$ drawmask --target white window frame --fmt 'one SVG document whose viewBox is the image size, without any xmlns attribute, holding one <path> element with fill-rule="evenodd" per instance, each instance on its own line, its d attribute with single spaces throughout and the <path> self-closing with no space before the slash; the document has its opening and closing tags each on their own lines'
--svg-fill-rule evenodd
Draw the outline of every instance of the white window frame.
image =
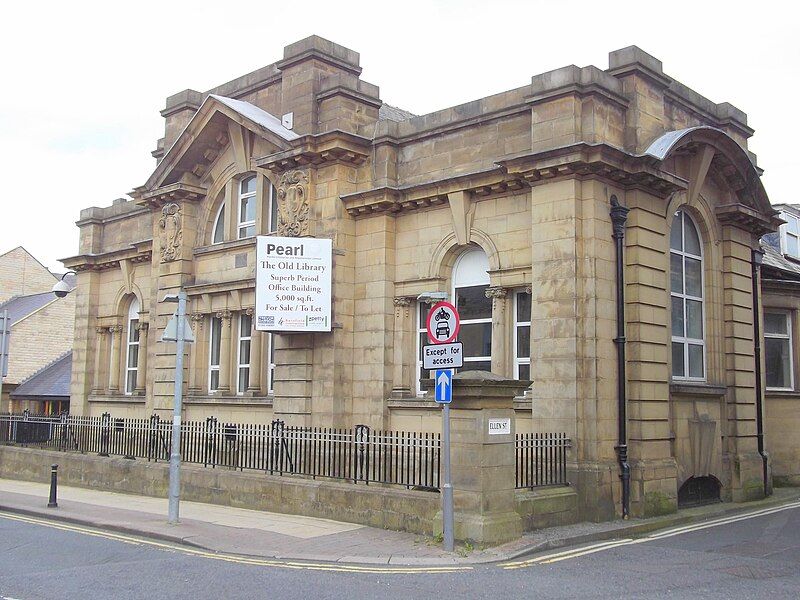
<svg viewBox="0 0 800 600">
<path fill-rule="evenodd" d="M 796 258 L 800 258 L 800 218 L 790 213 L 784 212 L 781 213 L 781 218 L 788 222 L 780 227 L 781 234 L 780 236 L 781 250 L 782 254 Z M 789 248 L 788 239 L 790 236 L 796 240 L 798 250 L 798 254 L 793 254 L 789 252 Z M 789 225 L 794 222 L 797 234 L 789 231 Z"/>
<path fill-rule="evenodd" d="M 225 233 L 224 220 L 223 223 L 223 227 L 221 239 L 217 240 L 215 236 L 220 220 L 224 218 L 225 209 L 225 205 L 224 200 L 218 210 L 215 218 L 213 222 L 211 241 L 212 245 L 215 244 L 219 244 L 225 242 Z"/>
<path fill-rule="evenodd" d="M 427 391 L 422 389 L 421 383 L 422 379 L 421 375 L 423 372 L 422 351 L 422 347 L 420 334 L 425 334 L 427 337 L 427 327 L 422 317 L 422 309 L 424 305 L 430 307 L 427 303 L 420 301 L 416 302 L 415 326 L 416 371 L 415 369 L 416 391 L 417 396 L 422 397 L 427 396 Z"/>
<path fill-rule="evenodd" d="M 138 351 L 140 343 L 140 338 L 138 330 L 139 318 L 139 304 L 138 299 L 134 298 L 131 302 L 129 307 L 127 323 L 125 352 L 126 356 L 125 377 L 125 395 L 132 395 L 135 391 L 138 381 L 139 374 L 138 359 Z M 131 348 L 135 349 L 136 361 L 136 365 L 131 367 Z M 129 375 L 132 371 L 135 373 L 132 390 L 129 386 Z M 135 340 L 132 340 L 134 331 L 136 331 Z"/>
<path fill-rule="evenodd" d="M 688 326 L 688 319 L 687 300 L 699 301 L 701 306 L 702 339 L 671 335 L 671 342 L 683 344 L 684 376 L 674 375 L 674 364 L 671 370 L 671 378 L 676 381 L 699 382 L 707 382 L 706 334 L 707 336 L 705 294 L 705 264 L 703 250 L 704 241 L 699 227 L 689 213 L 682 209 L 678 209 L 674 214 L 673 221 L 679 212 L 682 216 L 680 221 L 682 240 L 682 250 L 673 250 L 670 242 L 669 253 L 670 257 L 668 282 L 670 295 L 670 305 L 669 310 L 671 315 L 672 298 L 676 297 L 681 299 L 683 303 L 684 327 L 684 334 Z M 700 288 L 702 295 L 698 297 L 686 293 L 686 258 L 699 260 L 701 277 Z M 701 346 L 702 354 L 703 377 L 690 377 L 689 372 L 689 345 Z M 682 263 L 682 285 L 683 293 L 673 292 L 671 284 L 671 258 L 673 254 L 680 255 Z M 686 219 L 690 221 L 697 233 L 700 246 L 700 254 L 697 255 L 686 251 L 684 223 Z"/>
<path fill-rule="evenodd" d="M 794 364 L 793 337 L 792 333 L 793 325 L 792 311 L 781 309 L 764 308 L 763 310 L 766 321 L 766 314 L 781 314 L 786 316 L 787 334 L 779 334 L 764 332 L 765 344 L 764 353 L 766 350 L 766 339 L 773 339 L 788 340 L 789 354 L 788 358 L 789 364 L 789 387 L 778 387 L 766 386 L 766 389 L 777 391 L 794 391 Z M 764 375 L 765 386 L 766 384 L 766 372 Z"/>
<path fill-rule="evenodd" d="M 486 256 L 485 252 L 480 248 L 474 248 L 462 253 L 457 259 L 454 265 L 452 282 L 451 295 L 453 305 L 457 307 L 458 300 L 457 295 L 457 290 L 463 288 L 475 287 L 482 286 L 488 289 L 490 286 L 488 271 L 482 274 L 478 274 L 470 273 L 471 277 L 457 281 L 457 275 L 459 275 L 459 268 L 466 257 L 471 254 L 480 252 Z M 460 326 L 463 330 L 464 325 L 477 324 L 492 324 L 492 317 L 491 312 L 489 318 L 461 320 Z M 473 357 L 464 356 L 463 363 L 474 362 L 488 362 L 491 366 L 491 355 L 487 356 Z M 456 368 L 456 373 L 460 370 Z"/>
<path fill-rule="evenodd" d="M 211 315 L 209 325 L 209 341 L 208 364 L 208 378 L 207 385 L 209 393 L 214 393 L 220 388 L 212 388 L 212 373 L 217 371 L 218 375 L 220 371 L 220 363 L 214 364 L 213 361 L 213 349 L 215 340 L 214 327 L 215 320 L 220 322 L 220 326 L 218 332 L 220 348 L 219 357 L 220 362 L 223 355 L 221 346 L 222 340 L 222 319 Z M 218 376 L 218 383 L 219 381 L 219 375 Z"/>
<path fill-rule="evenodd" d="M 251 365 L 249 361 L 246 363 L 242 363 L 242 345 L 244 342 L 248 343 L 251 357 L 252 357 L 252 318 L 244 313 L 240 313 L 237 324 L 237 356 L 236 385 L 237 395 L 242 395 L 246 392 L 249 385 Z M 250 326 L 247 331 L 247 336 L 242 332 L 243 321 L 245 317 L 250 318 Z M 247 384 L 242 390 L 242 372 L 247 370 Z"/>
<path fill-rule="evenodd" d="M 237 239 L 243 239 L 256 236 L 256 219 L 245 221 L 242 220 L 242 200 L 257 202 L 258 182 L 257 175 L 249 175 L 242 178 L 238 184 L 237 207 Z M 254 188 L 252 192 L 244 193 L 242 191 L 244 183 L 252 179 L 254 182 Z M 253 227 L 254 231 L 253 236 L 247 235 L 243 235 L 243 231 L 246 232 L 247 227 Z"/>
<path fill-rule="evenodd" d="M 267 233 L 276 235 L 278 226 L 278 213 L 277 188 L 273 186 L 271 181 L 267 178 L 266 183 L 267 188 L 266 192 L 268 200 L 267 204 L 268 208 L 267 214 L 268 222 Z"/>
<path fill-rule="evenodd" d="M 519 357 L 518 335 L 519 328 L 528 326 L 529 332 L 529 340 L 530 338 L 531 319 L 529 314 L 527 321 L 518 321 L 518 302 L 519 296 L 523 294 L 529 295 L 525 290 L 514 292 L 513 312 L 514 311 L 513 345 L 514 361 L 514 375 L 515 379 L 520 379 L 519 369 L 520 365 L 528 365 L 529 369 L 531 364 L 530 351 L 528 347 L 528 357 Z"/>
</svg>

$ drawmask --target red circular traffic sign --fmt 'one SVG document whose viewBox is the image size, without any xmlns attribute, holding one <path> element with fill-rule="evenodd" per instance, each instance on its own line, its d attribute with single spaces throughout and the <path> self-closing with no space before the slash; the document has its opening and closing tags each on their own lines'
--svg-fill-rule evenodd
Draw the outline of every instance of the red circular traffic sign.
<svg viewBox="0 0 800 600">
<path fill-rule="evenodd" d="M 430 342 L 436 344 L 450 343 L 456 340 L 460 327 L 460 318 L 456 308 L 448 302 L 441 301 L 433 305 L 427 316 L 426 323 L 427 334 Z"/>
</svg>

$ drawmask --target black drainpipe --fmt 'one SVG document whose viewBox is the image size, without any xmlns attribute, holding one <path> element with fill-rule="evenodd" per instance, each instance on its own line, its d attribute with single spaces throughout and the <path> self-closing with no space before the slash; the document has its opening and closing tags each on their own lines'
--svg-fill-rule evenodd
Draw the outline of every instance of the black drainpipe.
<svg viewBox="0 0 800 600">
<path fill-rule="evenodd" d="M 761 344 L 759 300 L 760 267 L 762 263 L 764 252 L 760 250 L 752 250 L 752 258 L 751 262 L 752 272 L 752 283 L 754 335 L 755 375 L 756 383 L 755 387 L 756 411 L 757 443 L 758 451 L 762 459 L 763 480 L 764 496 L 768 496 L 769 489 L 768 480 L 768 457 L 765 449 L 763 427 L 763 406 L 761 360 Z"/>
<path fill-rule="evenodd" d="M 627 217 L 630 209 L 621 205 L 616 196 L 612 195 L 610 199 L 611 207 L 610 213 L 613 229 L 612 237 L 614 238 L 616 254 L 617 335 L 614 341 L 617 350 L 618 412 L 618 443 L 616 449 L 621 470 L 622 490 L 622 514 L 623 520 L 629 518 L 630 508 L 630 466 L 628 462 L 626 396 L 625 316 L 624 311 L 625 300 L 624 291 L 624 234 Z"/>
</svg>

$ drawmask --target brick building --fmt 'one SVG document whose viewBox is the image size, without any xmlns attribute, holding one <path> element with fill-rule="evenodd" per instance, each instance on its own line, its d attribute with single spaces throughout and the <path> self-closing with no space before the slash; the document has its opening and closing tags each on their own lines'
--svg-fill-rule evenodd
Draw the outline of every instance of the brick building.
<svg viewBox="0 0 800 600">
<path fill-rule="evenodd" d="M 427 305 L 417 300 L 422 293 L 445 292 L 460 308 L 467 369 L 489 370 L 504 377 L 534 380 L 530 390 L 515 400 L 516 431 L 566 431 L 574 442 L 569 466 L 583 519 L 610 518 L 619 507 L 618 405 L 626 394 L 632 513 L 640 515 L 674 511 L 679 500 L 702 492 L 738 500 L 762 496 L 764 460 L 758 448 L 751 254 L 762 235 L 779 227 L 746 142 L 753 133 L 743 112 L 728 103 L 715 104 L 663 72 L 661 62 L 634 46 L 609 53 L 609 68 L 570 66 L 535 76 L 521 87 L 419 117 L 384 103 L 376 86 L 361 79 L 358 53 L 315 36 L 287 46 L 282 60 L 203 93 L 187 89 L 166 99 L 164 135 L 153 154 L 158 163 L 151 177 L 126 200 L 80 212 L 80 252 L 63 263 L 78 272 L 72 399 L 74 414 L 141 416 L 172 411 L 174 346 L 157 342 L 175 306 L 160 301 L 166 293 L 187 290 L 196 342 L 187 349 L 185 419 L 197 420 L 213 415 L 233 421 L 265 423 L 278 417 L 291 424 L 349 427 L 359 423 L 388 429 L 440 430 L 439 411 L 423 391 L 419 348 Z M 331 237 L 334 249 L 333 329 L 330 333 L 272 334 L 253 331 L 255 234 Z M 616 284 L 624 276 L 625 385 L 618 387 Z M 617 268 L 612 208 L 624 243 L 621 271 Z"/>
</svg>

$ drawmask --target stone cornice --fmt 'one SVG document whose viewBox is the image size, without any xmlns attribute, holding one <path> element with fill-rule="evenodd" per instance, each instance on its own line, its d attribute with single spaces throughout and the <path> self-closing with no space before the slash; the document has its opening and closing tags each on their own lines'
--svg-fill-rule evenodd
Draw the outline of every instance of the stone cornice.
<svg viewBox="0 0 800 600">
<path fill-rule="evenodd" d="M 316 100 L 319 102 L 335 96 L 342 96 L 347 97 L 374 107 L 379 108 L 383 103 L 380 99 L 367 95 L 362 92 L 345 87 L 340 85 L 326 90 L 316 95 Z"/>
<path fill-rule="evenodd" d="M 120 261 L 129 260 L 134 264 L 149 263 L 152 257 L 152 240 L 144 240 L 130 245 L 130 247 L 99 254 L 82 254 L 60 260 L 66 268 L 79 272 L 86 271 L 100 271 L 120 268 Z"/>
<path fill-rule="evenodd" d="M 137 205 L 157 208 L 168 202 L 178 202 L 187 200 L 192 201 L 198 201 L 205 197 L 207 190 L 201 187 L 180 182 L 171 184 L 161 187 L 149 192 L 145 192 L 143 188 L 137 188 L 132 193 Z"/>
<path fill-rule="evenodd" d="M 749 232 L 759 237 L 763 235 L 777 230 L 782 221 L 776 216 L 765 217 L 756 210 L 741 203 L 718 206 L 715 210 L 718 221 L 724 225 L 730 225 Z"/>
<path fill-rule="evenodd" d="M 395 213 L 429 207 L 447 203 L 449 192 L 466 191 L 475 196 L 482 197 L 516 191 L 524 188 L 526 184 L 521 178 L 508 175 L 500 166 L 486 170 L 464 174 L 422 183 L 398 187 L 381 187 L 340 196 L 349 214 L 356 217 L 379 213 Z"/>
<path fill-rule="evenodd" d="M 255 278 L 245 279 L 188 285 L 184 288 L 188 296 L 193 297 L 200 296 L 204 294 L 215 294 L 238 290 L 249 290 L 255 288 Z"/>
<path fill-rule="evenodd" d="M 303 136 L 292 142 L 292 149 L 255 159 L 250 162 L 254 168 L 263 168 L 278 174 L 290 169 L 311 166 L 319 167 L 334 163 L 340 163 L 356 166 L 363 164 L 371 154 L 371 141 L 361 136 L 338 130 L 327 133 Z"/>
<path fill-rule="evenodd" d="M 357 76 L 361 74 L 362 70 L 360 66 L 356 66 L 317 48 L 310 48 L 302 52 L 281 60 L 274 64 L 281 72 L 300 62 L 310 59 L 314 59 L 349 72 Z"/>
<path fill-rule="evenodd" d="M 603 179 L 623 189 L 642 189 L 659 197 L 666 198 L 675 191 L 686 189 L 688 183 L 681 178 L 661 170 L 657 159 L 648 155 L 635 156 L 617 148 L 604 144 L 591 144 L 581 142 L 571 145 L 535 153 L 526 154 L 497 162 L 509 172 L 523 178 L 532 186 L 562 177 L 594 177 Z"/>
</svg>

